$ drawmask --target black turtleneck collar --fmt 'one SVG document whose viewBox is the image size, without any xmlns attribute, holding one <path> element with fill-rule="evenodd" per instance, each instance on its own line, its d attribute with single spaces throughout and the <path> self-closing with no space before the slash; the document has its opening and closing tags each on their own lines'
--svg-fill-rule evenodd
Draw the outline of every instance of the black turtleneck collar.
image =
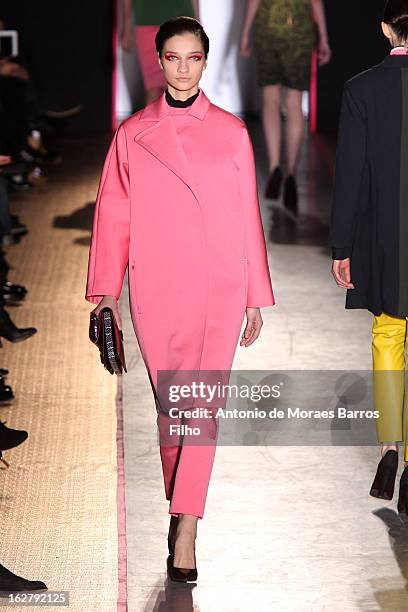
<svg viewBox="0 0 408 612">
<path fill-rule="evenodd" d="M 174 107 L 183 108 L 191 106 L 197 98 L 200 92 L 198 92 L 184 101 L 174 99 L 171 95 L 167 89 L 165 93 L 166 101 L 169 105 L 169 106 Z"/>
</svg>

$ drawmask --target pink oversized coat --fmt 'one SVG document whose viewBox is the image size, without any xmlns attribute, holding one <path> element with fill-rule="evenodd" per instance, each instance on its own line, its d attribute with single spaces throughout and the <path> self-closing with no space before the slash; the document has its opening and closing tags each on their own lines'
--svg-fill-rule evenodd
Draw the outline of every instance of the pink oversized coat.
<svg viewBox="0 0 408 612">
<path fill-rule="evenodd" d="M 172 116 L 164 95 L 122 123 L 115 134 L 106 159 L 97 196 L 89 260 L 86 300 L 98 304 L 103 295 L 120 296 L 124 275 L 128 265 L 131 314 L 136 336 L 153 385 L 157 384 L 157 370 L 191 370 L 230 369 L 239 338 L 246 307 L 272 306 L 275 302 L 273 294 L 258 200 L 253 150 L 246 126 L 242 120 L 211 103 L 201 89 L 198 97 L 182 116 Z"/>
</svg>

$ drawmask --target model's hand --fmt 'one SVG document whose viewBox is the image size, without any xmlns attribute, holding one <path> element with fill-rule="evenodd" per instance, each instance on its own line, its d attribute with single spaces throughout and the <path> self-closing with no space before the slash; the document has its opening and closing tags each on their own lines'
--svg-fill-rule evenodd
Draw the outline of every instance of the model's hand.
<svg viewBox="0 0 408 612">
<path fill-rule="evenodd" d="M 249 35 L 245 33 L 244 32 L 241 39 L 240 48 L 240 55 L 243 57 L 250 57 L 251 53 L 251 48 L 249 39 Z"/>
<path fill-rule="evenodd" d="M 123 30 L 121 38 L 122 49 L 126 52 L 130 53 L 131 51 L 132 53 L 133 45 L 133 28 L 129 26 L 125 26 Z"/>
<path fill-rule="evenodd" d="M 336 282 L 339 287 L 349 289 L 353 289 L 355 288 L 351 281 L 350 266 L 350 258 L 340 260 L 334 260 L 332 266 L 332 273 Z"/>
<path fill-rule="evenodd" d="M 320 66 L 322 66 L 326 64 L 330 61 L 332 52 L 328 42 L 329 41 L 323 40 L 319 42 L 318 49 L 318 62 Z"/>
<path fill-rule="evenodd" d="M 247 323 L 240 342 L 240 346 L 244 346 L 248 347 L 257 339 L 260 334 L 261 328 L 263 324 L 261 313 L 259 308 L 247 307 L 246 309 Z"/>
<path fill-rule="evenodd" d="M 98 315 L 101 310 L 105 307 L 108 307 L 112 309 L 115 319 L 119 329 L 122 329 L 122 323 L 117 300 L 114 296 L 104 296 L 102 300 L 92 312 Z"/>
</svg>

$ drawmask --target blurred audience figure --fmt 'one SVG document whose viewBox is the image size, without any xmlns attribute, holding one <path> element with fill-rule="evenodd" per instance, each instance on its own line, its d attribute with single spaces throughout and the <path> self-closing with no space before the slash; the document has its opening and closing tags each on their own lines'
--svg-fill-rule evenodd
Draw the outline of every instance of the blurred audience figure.
<svg viewBox="0 0 408 612">
<path fill-rule="evenodd" d="M 250 41 L 250 32 L 254 24 L 254 48 L 257 61 L 259 83 L 263 90 L 263 125 L 269 160 L 269 175 L 265 195 L 269 199 L 278 199 L 284 175 L 284 204 L 287 210 L 297 216 L 298 210 L 298 194 L 295 176 L 301 147 L 304 135 L 304 117 L 302 109 L 302 92 L 309 89 L 312 53 L 317 44 L 319 64 L 324 65 L 330 61 L 331 53 L 328 38 L 323 0 L 248 0 L 242 35 L 240 52 L 242 56 L 247 57 L 251 54 Z M 285 176 L 281 167 L 281 105 L 284 101 L 286 118 L 285 140 L 286 150 Z"/>
<path fill-rule="evenodd" d="M 138 56 L 144 82 L 146 105 L 158 97 L 166 88 L 166 83 L 158 59 L 155 43 L 155 36 L 161 24 L 170 19 L 180 16 L 199 17 L 199 0 L 123 0 L 123 23 L 122 46 L 125 51 L 130 52 L 133 47 L 133 41 L 135 40 Z M 133 10 L 137 27 L 133 28 Z"/>
<path fill-rule="evenodd" d="M 31 162 L 41 163 L 48 161 L 56 161 L 58 157 L 57 153 L 47 151 L 44 146 L 39 128 L 42 123 L 33 84 L 24 62 L 23 54 L 19 50 L 19 55 L 4 58 L 0 58 L 0 93 L 1 103 L 0 112 L 6 115 L 7 119 L 0 127 L 4 139 L 6 138 L 9 151 L 15 161 L 22 159 Z M 0 30 L 6 29 L 6 23 L 0 17 Z"/>
</svg>

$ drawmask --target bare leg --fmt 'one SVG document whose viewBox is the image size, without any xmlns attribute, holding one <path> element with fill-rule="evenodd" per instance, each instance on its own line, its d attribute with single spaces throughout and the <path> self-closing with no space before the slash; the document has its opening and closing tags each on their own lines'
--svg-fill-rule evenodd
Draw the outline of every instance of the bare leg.
<svg viewBox="0 0 408 612">
<path fill-rule="evenodd" d="M 263 87 L 263 107 L 262 112 L 263 126 L 268 153 L 270 172 L 276 167 L 280 165 L 281 139 L 281 86 L 277 84 Z"/>
<path fill-rule="evenodd" d="M 384 442 L 382 443 L 381 452 L 381 457 L 383 457 L 388 450 L 394 450 L 398 452 L 398 447 L 396 443 L 397 442 Z"/>
<path fill-rule="evenodd" d="M 286 162 L 287 160 L 286 175 L 289 176 L 295 174 L 298 162 L 300 150 L 303 142 L 305 122 L 302 107 L 302 92 L 298 90 L 288 89 L 286 95 L 286 110 L 287 114 L 286 121 Z"/>
<path fill-rule="evenodd" d="M 190 568 L 191 569 L 195 568 L 194 550 L 197 531 L 197 525 L 198 519 L 196 516 L 185 514 L 179 514 L 179 518 L 177 527 L 175 544 L 174 549 L 174 567 L 185 569 L 187 574 Z"/>
</svg>

